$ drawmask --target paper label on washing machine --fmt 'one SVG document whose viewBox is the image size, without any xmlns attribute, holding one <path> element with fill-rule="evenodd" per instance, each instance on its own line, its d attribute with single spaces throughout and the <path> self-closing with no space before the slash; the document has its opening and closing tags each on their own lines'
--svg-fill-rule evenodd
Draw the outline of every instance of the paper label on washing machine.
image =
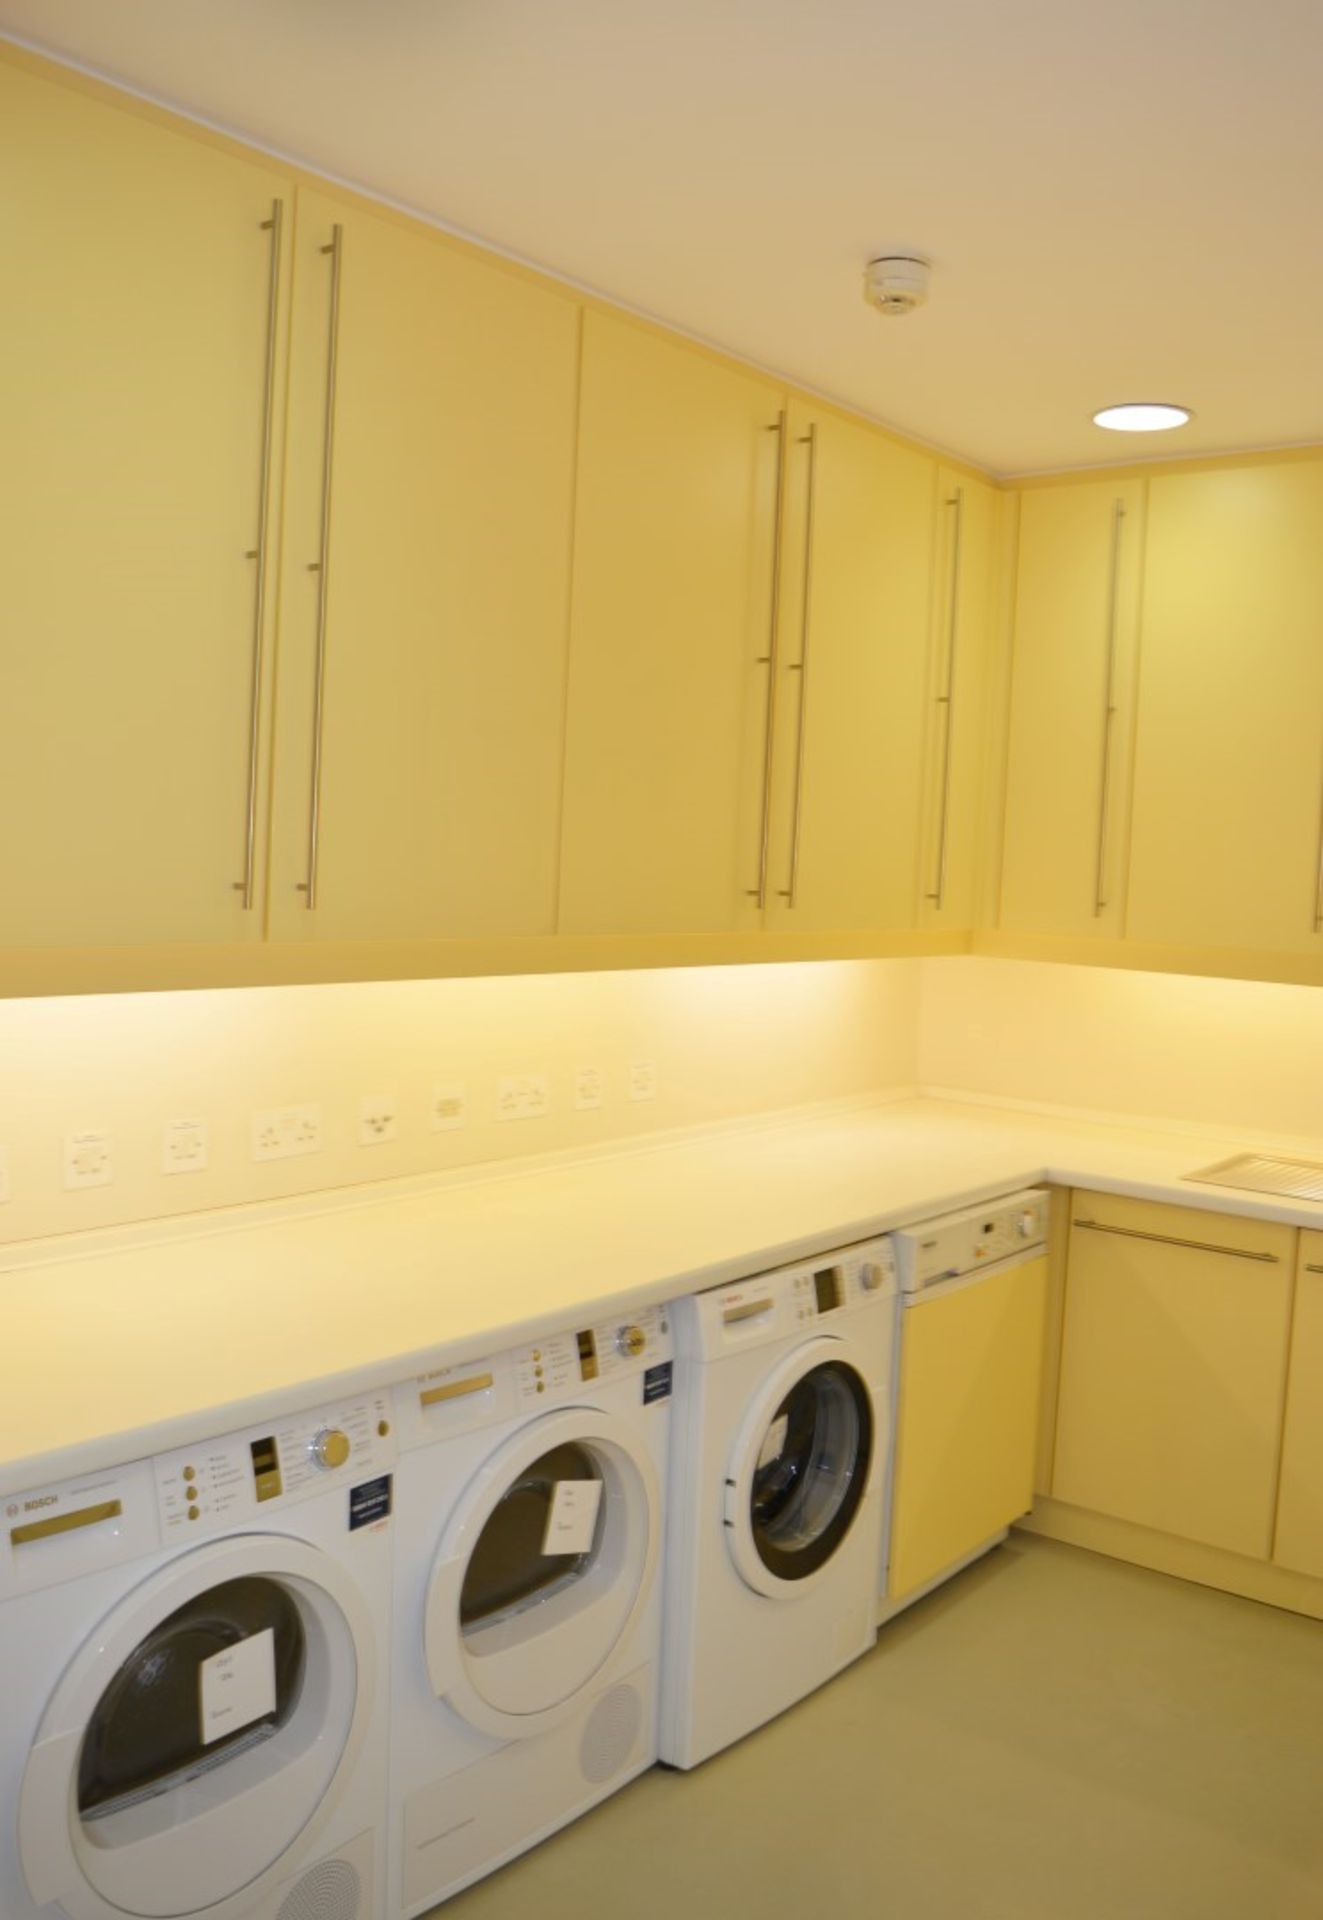
<svg viewBox="0 0 1323 1920">
<path fill-rule="evenodd" d="M 199 1663 L 199 1674 L 202 1745 L 208 1745 L 275 1712 L 277 1703 L 274 1631 L 268 1628 Z"/>
<path fill-rule="evenodd" d="M 584 1554 L 591 1551 L 604 1483 L 597 1480 L 567 1480 L 556 1484 L 547 1519 L 542 1547 L 543 1556 Z"/>
<path fill-rule="evenodd" d="M 781 1415 L 771 1423 L 765 1436 L 757 1461 L 757 1471 L 762 1469 L 780 1456 L 783 1450 L 788 1433 L 789 1415 Z"/>
</svg>

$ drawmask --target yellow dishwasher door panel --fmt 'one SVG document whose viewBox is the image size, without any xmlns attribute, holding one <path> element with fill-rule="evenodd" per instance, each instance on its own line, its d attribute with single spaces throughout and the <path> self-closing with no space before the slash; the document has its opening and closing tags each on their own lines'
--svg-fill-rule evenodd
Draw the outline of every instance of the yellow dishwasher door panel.
<svg viewBox="0 0 1323 1920">
<path fill-rule="evenodd" d="M 1039 1257 L 962 1283 L 907 1307 L 903 1313 L 894 1500 L 887 1596 L 894 1600 L 913 1592 L 1031 1508 L 1040 1403 L 1047 1279 L 1047 1258 Z"/>
</svg>

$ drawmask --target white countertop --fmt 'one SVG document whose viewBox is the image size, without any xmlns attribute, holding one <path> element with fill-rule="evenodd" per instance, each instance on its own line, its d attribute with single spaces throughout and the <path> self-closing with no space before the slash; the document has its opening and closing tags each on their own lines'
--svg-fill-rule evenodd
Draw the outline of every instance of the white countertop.
<svg viewBox="0 0 1323 1920">
<path fill-rule="evenodd" d="M 408 1182 L 3 1250 L 0 1263 L 0 1495 L 182 1445 L 568 1327 L 700 1289 L 1019 1187 L 1047 1182 L 1120 1192 L 1210 1210 L 1323 1228 L 1323 1205 L 1188 1184 L 1182 1176 L 1254 1143 L 930 1098 L 908 1098 L 701 1133 L 587 1158 Z"/>
</svg>

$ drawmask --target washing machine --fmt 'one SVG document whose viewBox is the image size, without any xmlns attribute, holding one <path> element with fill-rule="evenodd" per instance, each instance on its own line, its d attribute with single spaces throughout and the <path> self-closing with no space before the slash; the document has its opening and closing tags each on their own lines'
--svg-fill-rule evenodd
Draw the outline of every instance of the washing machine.
<svg viewBox="0 0 1323 1920">
<path fill-rule="evenodd" d="M 382 1393 L 0 1499 L 0 1911 L 6 1920 L 184 1920 L 382 1920 L 388 1691 L 383 1668 L 390 1622 L 392 1438 L 390 1397 Z"/>
<path fill-rule="evenodd" d="M 876 1583 L 887 1499 L 897 1295 L 893 1249 L 880 1239 L 689 1298 L 673 1308 L 677 1358 L 659 1756 L 676 1767 L 692 1767 L 802 1699 L 869 1648 L 876 1638 Z"/>
<path fill-rule="evenodd" d="M 510 1351 L 407 1381 L 396 1390 L 395 1415 L 401 1450 L 397 1489 L 390 1875 L 392 1919 L 420 1914 L 616 1791 L 655 1760 L 662 1547 L 672 1371 L 672 1339 L 667 1312 L 652 1308 L 631 1318 L 565 1331 Z"/>
</svg>

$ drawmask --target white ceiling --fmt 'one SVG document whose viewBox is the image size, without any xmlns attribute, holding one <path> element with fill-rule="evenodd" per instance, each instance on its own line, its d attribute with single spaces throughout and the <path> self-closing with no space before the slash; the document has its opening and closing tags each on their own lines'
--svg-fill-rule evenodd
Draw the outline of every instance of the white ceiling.
<svg viewBox="0 0 1323 1920">
<path fill-rule="evenodd" d="M 387 195 L 738 352 L 1004 474 L 1147 455 L 1323 441 L 1323 0 L 754 0 L 97 0 L 0 0 L 0 30 L 55 50 L 315 166 Z M 896 242 L 928 251 L 936 262 L 930 306 L 906 320 L 880 320 L 861 301 L 863 262 Z M 1092 410 L 1125 399 L 1173 399 L 1197 410 L 1192 425 L 1159 439 L 1126 440 L 1091 427 Z"/>
</svg>

